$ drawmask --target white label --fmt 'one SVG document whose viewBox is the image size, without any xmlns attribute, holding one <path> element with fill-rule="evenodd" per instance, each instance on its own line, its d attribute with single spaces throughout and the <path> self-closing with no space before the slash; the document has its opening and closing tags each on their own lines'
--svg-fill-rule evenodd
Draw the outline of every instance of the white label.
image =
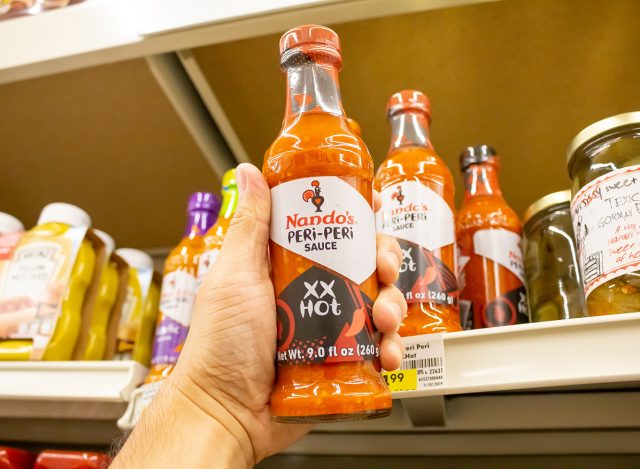
<svg viewBox="0 0 640 469">
<path fill-rule="evenodd" d="M 38 243 L 31 243 L 23 248 L 19 248 L 15 251 L 13 259 L 8 268 L 2 297 L 14 297 L 29 296 L 36 292 L 40 292 L 41 299 L 44 303 L 48 303 L 44 296 L 48 294 L 47 288 L 59 271 L 65 258 L 61 255 L 63 248 L 59 243 L 43 241 Z"/>
<path fill-rule="evenodd" d="M 576 194 L 571 204 L 571 213 L 578 249 L 578 256 L 583 278 L 585 292 L 587 296 L 596 288 L 606 282 L 622 275 L 640 270 L 640 164 L 608 173 L 588 183 Z"/>
<path fill-rule="evenodd" d="M 516 233 L 505 229 L 488 229 L 475 232 L 473 238 L 473 245 L 475 254 L 485 257 L 501 265 L 516 275 L 521 282 L 524 283 L 524 268 L 521 241 L 521 236 Z"/>
<path fill-rule="evenodd" d="M 219 254 L 220 250 L 216 248 L 217 249 L 212 249 L 202 253 L 199 258 L 198 266 L 197 271 L 197 289 L 199 289 L 205 276 L 213 266 Z"/>
<path fill-rule="evenodd" d="M 160 312 L 184 326 L 189 328 L 191 321 L 196 293 L 196 278 L 191 274 L 184 271 L 173 271 L 164 276 L 162 285 L 160 303 Z"/>
<path fill-rule="evenodd" d="M 444 388 L 446 381 L 446 372 L 444 348 L 444 344 L 442 334 L 427 334 L 418 336 L 404 337 L 402 341 L 405 347 L 405 352 L 401 367 L 402 370 L 417 369 L 417 390 L 427 390 Z"/>
<path fill-rule="evenodd" d="M 375 271 L 376 251 L 375 226 L 373 212 L 369 203 L 358 191 L 338 177 L 332 176 L 321 176 L 310 178 L 303 178 L 283 183 L 272 189 L 272 213 L 270 229 L 271 240 L 281 246 L 318 264 L 326 267 L 358 284 L 362 283 Z"/>
<path fill-rule="evenodd" d="M 400 183 L 392 185 L 381 191 L 382 207 L 376 215 L 376 227 L 378 232 L 387 234 L 410 241 L 431 251 L 455 243 L 454 216 L 452 210 L 440 195 L 420 182 L 414 181 L 405 181 Z"/>
</svg>

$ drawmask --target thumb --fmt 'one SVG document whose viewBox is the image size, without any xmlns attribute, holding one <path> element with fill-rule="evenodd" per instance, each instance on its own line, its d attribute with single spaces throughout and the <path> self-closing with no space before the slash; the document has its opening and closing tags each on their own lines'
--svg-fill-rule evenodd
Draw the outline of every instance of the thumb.
<svg viewBox="0 0 640 469">
<path fill-rule="evenodd" d="M 220 254 L 221 264 L 231 262 L 234 270 L 245 269 L 268 274 L 268 254 L 267 249 L 269 238 L 269 230 L 271 203 L 270 196 L 270 190 L 260 170 L 254 165 L 247 163 L 241 163 L 236 169 L 236 178 L 239 194 L 239 198 L 235 213 L 226 234 Z"/>
</svg>

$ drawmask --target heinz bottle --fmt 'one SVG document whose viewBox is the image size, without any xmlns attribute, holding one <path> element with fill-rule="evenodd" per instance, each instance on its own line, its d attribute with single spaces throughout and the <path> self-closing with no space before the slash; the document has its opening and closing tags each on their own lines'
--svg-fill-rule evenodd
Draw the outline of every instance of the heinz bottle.
<svg viewBox="0 0 640 469">
<path fill-rule="evenodd" d="M 455 273 L 456 267 L 456 252 L 454 210 L 454 182 L 450 171 L 434 150 L 429 137 L 429 127 L 431 119 L 430 103 L 427 97 L 419 91 L 405 90 L 392 95 L 387 106 L 387 112 L 392 131 L 392 140 L 387 158 L 378 170 L 375 181 L 376 189 L 381 193 L 382 207 L 377 216 L 377 230 L 395 237 L 399 242 L 403 256 L 397 286 L 404 294 L 408 304 L 408 314 L 398 331 L 402 337 L 429 333 L 457 331 L 461 330 L 458 305 L 458 285 Z"/>
<path fill-rule="evenodd" d="M 379 337 L 372 320 L 372 305 L 378 294 L 375 229 L 372 200 L 373 163 L 365 145 L 348 124 L 341 103 L 338 76 L 342 63 L 338 36 L 325 26 L 307 25 L 290 30 L 280 40 L 281 66 L 287 78 L 286 112 L 281 132 L 266 153 L 263 172 L 271 188 L 272 206 L 270 237 L 270 253 L 277 309 L 277 376 L 271 400 L 271 411 L 276 420 L 291 422 L 318 422 L 379 417 L 389 415 L 391 408 L 390 392 L 381 377 L 378 355 Z"/>
<path fill-rule="evenodd" d="M 464 201 L 457 220 L 457 238 L 460 250 L 461 294 L 463 312 L 470 311 L 465 320 L 465 328 L 483 328 L 529 322 L 524 279 L 523 258 L 521 246 L 522 224 L 515 212 L 508 206 L 502 195 L 498 180 L 499 160 L 494 150 L 486 145 L 465 148 L 460 157 L 460 165 L 464 176 L 465 190 Z"/>
<path fill-rule="evenodd" d="M 153 346 L 150 372 L 146 380 L 147 383 L 157 381 L 168 376 L 173 369 L 187 336 L 192 316 L 196 293 L 196 272 L 199 256 L 203 247 L 203 236 L 215 221 L 220 207 L 220 200 L 209 192 L 195 192 L 189 199 L 187 212 L 188 220 L 184 236 L 180 242 L 170 253 L 165 263 L 160 299 L 160 311 Z"/>
</svg>

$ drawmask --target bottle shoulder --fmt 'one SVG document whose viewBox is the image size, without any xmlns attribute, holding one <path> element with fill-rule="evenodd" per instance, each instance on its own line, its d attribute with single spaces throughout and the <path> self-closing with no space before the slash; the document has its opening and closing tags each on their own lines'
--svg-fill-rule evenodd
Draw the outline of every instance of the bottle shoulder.
<svg viewBox="0 0 640 469">
<path fill-rule="evenodd" d="M 457 221 L 457 228 L 459 232 L 467 230 L 474 231 L 481 229 L 502 228 L 522 234 L 522 222 L 516 213 L 506 202 L 502 197 L 488 196 L 472 197 L 464 203 L 458 212 Z"/>
<path fill-rule="evenodd" d="M 365 177 L 371 179 L 373 174 L 373 161 L 364 141 L 351 130 L 344 117 L 323 113 L 302 113 L 284 123 L 281 131 L 267 151 L 264 158 L 263 173 L 271 186 L 283 181 L 310 176 L 333 175 L 352 175 Z"/>
<path fill-rule="evenodd" d="M 396 183 L 403 180 L 431 181 L 445 185 L 449 185 L 453 186 L 453 176 L 449 168 L 433 149 L 421 147 L 409 147 L 404 149 L 400 149 L 390 152 L 384 162 L 380 165 L 376 174 L 376 187 L 383 188 L 387 185 Z"/>
</svg>

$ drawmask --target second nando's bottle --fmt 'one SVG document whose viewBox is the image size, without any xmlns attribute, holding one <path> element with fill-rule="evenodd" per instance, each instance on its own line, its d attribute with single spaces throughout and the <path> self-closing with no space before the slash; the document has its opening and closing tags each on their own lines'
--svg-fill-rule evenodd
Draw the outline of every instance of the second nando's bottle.
<svg viewBox="0 0 640 469">
<path fill-rule="evenodd" d="M 372 306 L 377 294 L 375 222 L 372 207 L 373 161 L 364 143 L 348 124 L 342 105 L 338 82 L 338 72 L 342 64 L 339 39 L 335 32 L 322 26 L 308 25 L 289 30 L 280 41 L 281 67 L 287 78 L 286 112 L 281 131 L 265 155 L 263 172 L 271 189 L 272 208 L 269 246 L 277 311 L 277 374 L 271 399 L 271 413 L 277 420 L 291 422 L 317 422 L 387 416 L 391 409 L 391 395 L 380 374 L 378 334 L 373 325 Z"/>
<path fill-rule="evenodd" d="M 403 252 L 400 273 L 396 285 L 405 296 L 409 307 L 407 316 L 401 325 L 399 332 L 401 336 L 412 336 L 430 333 L 461 331 L 458 303 L 458 285 L 456 275 L 456 250 L 454 208 L 454 184 L 451 172 L 435 151 L 429 137 L 429 127 L 431 120 L 430 102 L 422 92 L 413 90 L 405 90 L 392 95 L 387 106 L 387 113 L 392 132 L 392 139 L 387 158 L 379 168 L 375 180 L 375 188 L 380 192 L 382 203 L 376 222 L 378 232 L 390 235 L 397 239 Z"/>
</svg>

